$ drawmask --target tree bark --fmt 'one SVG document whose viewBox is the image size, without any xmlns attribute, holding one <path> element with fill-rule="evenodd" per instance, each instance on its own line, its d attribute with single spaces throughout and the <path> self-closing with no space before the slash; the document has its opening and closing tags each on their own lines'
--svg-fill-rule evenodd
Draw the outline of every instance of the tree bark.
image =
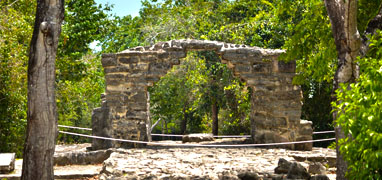
<svg viewBox="0 0 382 180">
<path fill-rule="evenodd" d="M 357 0 L 348 0 L 344 1 L 342 0 L 338 1 L 332 0 L 325 0 L 325 5 L 331 22 L 333 34 L 338 54 L 338 65 L 337 70 L 334 77 L 334 90 L 338 89 L 340 84 L 347 83 L 353 83 L 359 75 L 359 69 L 355 61 L 360 51 L 360 45 L 361 43 L 359 34 L 357 28 Z M 347 170 L 347 165 L 339 151 L 338 140 L 342 139 L 346 137 L 343 132 L 340 126 L 335 127 L 336 132 L 337 152 L 337 179 L 346 179 L 345 174 Z M 333 120 L 337 119 L 337 114 L 335 111 L 333 114 Z M 334 100 L 337 101 L 336 96 Z"/>
<path fill-rule="evenodd" d="M 28 72 L 28 95 L 27 130 L 24 148 L 22 175 L 21 179 L 25 180 L 48 179 L 54 179 L 53 164 L 53 156 L 55 149 L 55 145 L 57 134 L 57 118 L 55 92 L 55 61 L 59 36 L 61 32 L 61 26 L 64 16 L 64 0 L 37 0 L 37 7 L 36 16 L 33 34 L 30 46 Z"/>
<path fill-rule="evenodd" d="M 213 135 L 218 135 L 218 107 L 216 101 L 214 103 L 213 101 L 211 105 L 212 119 L 212 131 Z"/>
</svg>

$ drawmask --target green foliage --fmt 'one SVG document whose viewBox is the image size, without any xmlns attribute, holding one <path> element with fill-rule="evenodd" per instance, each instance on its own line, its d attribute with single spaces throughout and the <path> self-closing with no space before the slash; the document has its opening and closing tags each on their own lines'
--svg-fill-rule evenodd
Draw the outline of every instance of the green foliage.
<svg viewBox="0 0 382 180">
<path fill-rule="evenodd" d="M 58 57 L 69 57 L 73 60 L 77 60 L 79 59 L 90 50 L 89 45 L 92 42 L 101 38 L 108 31 L 108 27 L 111 23 L 107 14 L 107 11 L 110 11 L 111 7 L 110 6 L 102 7 L 102 5 L 97 5 L 94 0 L 66 0 L 65 5 L 65 18 L 62 26 L 62 30 L 59 44 L 58 53 Z"/>
<path fill-rule="evenodd" d="M 258 1 L 242 0 L 234 1 L 222 0 L 218 1 L 208 0 L 199 1 L 185 0 L 168 0 L 159 2 L 155 1 L 145 0 L 140 13 L 140 17 L 136 17 L 136 21 L 131 22 L 131 17 L 124 17 L 126 21 L 112 32 L 117 38 L 111 38 L 104 41 L 111 48 L 113 43 L 120 44 L 125 48 L 131 47 L 135 45 L 151 45 L 158 41 L 164 41 L 174 39 L 204 39 L 271 48 L 284 48 L 288 50 L 283 59 L 288 60 L 297 60 L 297 71 L 299 75 L 294 81 L 305 86 L 304 94 L 310 93 L 325 80 L 328 87 L 331 82 L 336 66 L 336 51 L 331 32 L 329 19 L 322 1 L 318 0 L 310 1 L 286 1 L 282 0 L 270 1 Z M 250 108 L 248 90 L 239 80 L 235 81 L 230 80 L 225 74 L 231 72 L 218 60 L 213 60 L 215 56 L 199 53 L 199 58 L 204 58 L 209 73 L 208 86 L 204 86 L 202 102 L 205 112 L 198 111 L 198 113 L 208 113 L 205 115 L 201 115 L 203 120 L 208 122 L 211 103 L 217 103 L 219 108 L 220 129 L 221 133 L 232 133 L 240 131 L 247 132 L 249 120 L 248 114 Z M 330 108 L 330 88 L 316 93 L 312 93 L 312 97 L 305 100 L 304 107 L 304 113 L 309 120 L 313 120 L 316 128 L 321 129 L 328 128 L 331 121 Z M 315 106 L 324 107 L 319 111 L 312 111 Z M 235 90 L 226 87 L 233 87 L 233 83 L 237 85 Z M 113 52 L 124 49 L 112 49 Z M 136 43 L 138 39 L 142 43 Z M 242 93 L 235 91 L 240 89 Z M 313 114 L 308 116 L 308 112 Z"/>
<path fill-rule="evenodd" d="M 349 134 L 351 136 L 339 142 L 340 146 L 340 150 L 348 164 L 349 168 L 346 176 L 350 179 L 382 179 L 382 173 L 382 99 L 382 39 L 381 41 L 382 34 L 380 30 L 370 39 L 370 50 L 367 57 L 357 60 L 360 66 L 361 74 L 356 84 L 343 84 L 340 89 L 336 91 L 338 102 L 332 104 L 336 111 L 338 111 L 338 118 L 336 122 L 342 127 L 345 134 Z"/>
<path fill-rule="evenodd" d="M 199 84 L 178 82 L 182 77 L 169 72 L 152 90 L 151 99 L 158 99 L 164 102 L 176 102 L 180 100 L 183 103 L 174 103 L 170 106 L 160 105 L 171 110 L 175 110 L 172 114 L 177 121 L 171 125 L 179 125 L 182 119 L 188 118 L 188 132 L 210 131 L 211 127 L 211 110 L 212 104 L 216 104 L 219 113 L 220 127 L 219 129 L 220 133 L 225 133 L 232 134 L 238 131 L 242 133 L 249 133 L 249 113 L 250 105 L 247 90 L 244 83 L 232 76 L 232 72 L 225 65 L 220 62 L 220 58 L 215 53 L 209 52 L 199 52 L 192 55 L 195 61 L 202 59 L 205 64 L 202 68 L 197 68 L 199 77 L 201 75 L 205 78 L 204 83 Z M 189 38 L 198 39 L 208 39 L 243 44 L 258 43 L 255 45 L 264 45 L 262 41 L 258 41 L 251 38 L 253 34 L 257 34 L 253 30 L 253 24 L 256 24 L 254 19 L 251 23 L 245 22 L 252 17 L 257 15 L 252 12 L 258 12 L 270 6 L 263 3 L 257 2 L 258 6 L 253 6 L 257 3 L 251 1 L 243 1 L 240 3 L 223 0 L 221 1 L 176 1 L 168 0 L 161 3 L 147 1 L 143 1 L 143 7 L 140 13 L 141 17 L 137 19 L 141 22 L 140 29 L 141 33 L 133 32 L 146 45 L 152 44 L 158 41 L 164 41 L 174 39 L 185 39 Z M 153 119 L 157 119 L 160 115 L 167 114 L 167 110 L 157 111 L 152 109 Z M 161 96 L 155 91 L 163 91 L 165 88 L 167 93 L 172 92 L 173 96 Z M 174 86 L 175 89 L 169 90 L 167 88 L 172 87 L 172 81 L 185 86 Z M 187 93 L 188 90 L 193 91 L 194 88 L 199 89 L 197 94 Z M 191 111 L 183 111 L 185 104 L 191 107 L 190 101 L 192 104 L 192 108 L 187 108 Z M 189 73 L 187 68 L 180 66 L 178 70 L 185 71 L 186 74 Z M 125 42 L 134 42 L 133 38 L 129 36 Z M 266 26 L 257 25 L 259 32 Z M 120 30 L 120 32 L 129 32 L 132 30 Z M 169 82 L 171 76 L 175 76 L 173 80 Z M 182 98 L 186 93 L 188 99 Z M 262 12 L 261 18 L 267 13 Z M 156 102 L 155 107 L 162 103 Z M 191 77 L 197 74 L 190 74 Z M 155 104 L 152 100 L 150 104 Z M 197 124 L 200 128 L 195 128 Z"/>
<path fill-rule="evenodd" d="M 102 46 L 103 52 L 112 53 L 119 52 L 124 50 L 130 48 L 138 46 L 143 45 L 144 40 L 142 35 L 140 31 L 140 27 L 142 24 L 142 18 L 138 17 L 133 18 L 129 15 L 124 17 L 115 17 L 112 22 L 109 26 L 108 32 L 102 37 L 100 42 Z"/>
<path fill-rule="evenodd" d="M 109 6 L 103 7 L 96 4 L 94 0 L 67 0 L 65 6 L 65 18 L 62 27 L 61 37 L 59 42 L 58 53 L 56 64 L 56 93 L 58 117 L 58 123 L 64 125 L 70 125 L 82 127 L 90 127 L 91 123 L 91 116 L 92 110 L 100 105 L 100 95 L 104 90 L 104 81 L 103 70 L 100 61 L 100 57 L 92 53 L 89 47 L 90 42 L 102 39 L 107 33 L 112 22 L 109 18 L 111 18 L 107 13 L 111 7 Z M 86 141 L 87 139 L 60 134 L 58 140 L 65 143 L 80 142 Z M 81 130 L 77 132 L 83 133 Z"/>
<path fill-rule="evenodd" d="M 56 64 L 57 76 L 56 80 L 57 90 L 56 94 L 57 100 L 59 123 L 68 125 L 89 126 L 91 113 L 92 108 L 99 106 L 100 100 L 100 93 L 104 90 L 103 73 L 98 56 L 92 55 L 88 46 L 90 42 L 99 39 L 106 31 L 109 21 L 106 12 L 109 8 L 98 6 L 92 1 L 74 1 L 68 0 L 66 3 L 66 14 L 59 45 L 57 61 Z M 4 0 L 0 2 L 0 65 L 0 152 L 15 152 L 19 158 L 22 154 L 25 133 L 27 105 L 27 71 L 29 44 L 32 34 L 34 22 L 36 2 L 28 0 Z M 76 140 L 71 137 L 60 136 L 61 140 L 65 138 L 69 142 Z"/>
<path fill-rule="evenodd" d="M 27 54 L 32 33 L 34 17 L 29 14 L 33 14 L 34 10 L 30 10 L 29 6 L 34 6 L 35 2 L 20 0 L 22 1 L 0 1 L 0 13 L 2 14 L 0 17 L 0 152 L 16 152 L 17 157 L 21 157 L 22 153 L 24 141 L 24 133 L 26 125 L 26 112 L 27 100 L 26 96 L 27 90 L 27 77 L 26 73 L 27 69 L 26 65 L 28 61 L 28 54 Z"/>
<path fill-rule="evenodd" d="M 327 81 L 328 82 L 332 82 L 337 65 L 336 66 L 337 54 L 330 23 L 323 1 L 319 0 L 314 0 L 312 1 L 289 1 L 283 2 L 277 7 L 281 8 L 277 11 L 281 13 L 279 17 L 280 23 L 287 22 L 286 26 L 291 33 L 291 37 L 289 37 L 283 47 L 287 52 L 284 57 L 286 60 L 296 60 L 297 67 L 295 68 L 298 75 L 294 80 L 296 83 L 301 84 L 308 83 L 313 80 L 317 82 Z"/>
<path fill-rule="evenodd" d="M 234 135 L 243 134 L 250 134 L 250 117 L 249 115 L 251 110 L 250 97 L 251 93 L 251 89 L 247 87 L 241 82 L 237 78 L 233 78 L 229 85 L 224 87 L 224 92 L 226 97 L 227 103 L 225 108 L 220 111 L 219 118 L 221 126 L 219 130 L 220 134 Z"/>
<path fill-rule="evenodd" d="M 325 131 L 334 129 L 333 124 L 333 117 L 331 113 L 332 109 L 331 107 L 332 97 L 331 98 L 332 90 L 332 84 L 325 81 L 321 82 L 317 82 L 313 80 L 311 82 L 301 85 L 301 88 L 303 93 L 302 106 L 302 110 L 301 119 L 307 119 L 313 122 L 313 127 L 314 131 Z M 334 132 L 329 134 L 317 134 L 313 136 L 314 139 L 318 139 L 331 138 L 334 136 Z M 324 142 L 318 142 L 314 143 L 314 146 L 326 147 L 331 144 L 328 140 Z"/>
<path fill-rule="evenodd" d="M 80 127 L 91 127 L 91 115 L 93 109 L 100 106 L 101 101 L 100 94 L 104 92 L 104 78 L 103 71 L 101 67 L 101 63 L 99 58 L 93 54 L 89 54 L 84 56 L 80 60 L 84 65 L 86 70 L 85 74 L 80 81 L 76 81 L 62 80 L 58 82 L 56 87 L 57 93 L 56 97 L 57 101 L 58 121 L 59 124 Z M 85 142 L 88 138 L 82 138 L 60 134 L 59 133 L 58 140 L 66 143 L 81 142 Z M 82 131 L 77 131 L 80 133 L 85 133 Z M 76 132 L 71 129 L 70 131 Z"/>
<path fill-rule="evenodd" d="M 377 15 L 380 10 L 382 4 L 382 0 L 358 0 L 358 4 L 357 21 L 357 25 L 358 31 L 362 34 L 365 32 L 366 28 L 370 21 L 371 20 Z"/>
<path fill-rule="evenodd" d="M 250 105 L 247 87 L 237 79 L 233 77 L 230 71 L 222 64 L 215 62 L 207 62 L 207 56 L 211 56 L 210 52 L 190 52 L 186 58 L 182 60 L 180 66 L 175 66 L 163 77 L 153 87 L 149 89 L 152 118 L 154 122 L 160 119 L 164 121 L 163 131 L 167 133 L 180 133 L 180 124 L 186 119 L 188 124 L 186 132 L 190 133 L 203 132 L 211 132 L 211 116 L 210 111 L 211 103 L 217 103 L 220 109 L 219 117 L 221 126 L 219 132 L 225 134 L 231 134 L 240 133 L 245 134 L 249 133 L 249 115 Z M 162 127 L 158 125 L 153 132 L 162 132 Z"/>
<path fill-rule="evenodd" d="M 176 66 L 163 77 L 155 84 L 154 88 L 150 88 L 150 101 L 152 117 L 155 120 L 162 118 L 166 124 L 167 133 L 180 133 L 180 126 L 181 122 L 185 117 L 189 121 L 188 132 L 202 132 L 204 128 L 200 128 L 201 116 L 196 112 L 200 111 L 199 106 L 201 99 L 201 95 L 202 87 L 207 84 L 206 70 L 205 64 L 203 59 L 195 59 L 190 55 L 181 61 L 181 65 Z M 157 126 L 156 130 L 159 131 L 160 127 Z"/>
</svg>

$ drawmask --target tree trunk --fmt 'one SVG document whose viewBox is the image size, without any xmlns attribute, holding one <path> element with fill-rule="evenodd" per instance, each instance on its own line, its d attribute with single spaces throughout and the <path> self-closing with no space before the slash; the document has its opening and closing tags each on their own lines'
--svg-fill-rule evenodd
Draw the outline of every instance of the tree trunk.
<svg viewBox="0 0 382 180">
<path fill-rule="evenodd" d="M 212 134 L 214 135 L 218 135 L 218 107 L 216 101 L 214 103 L 213 101 L 211 105 L 212 119 Z"/>
<path fill-rule="evenodd" d="M 187 123 L 187 117 L 188 119 L 186 109 L 187 108 L 187 104 L 185 104 L 183 108 L 183 120 L 181 122 L 181 134 L 185 134 L 186 133 Z"/>
<path fill-rule="evenodd" d="M 165 133 L 164 128 L 164 121 L 165 120 L 161 121 L 161 133 L 164 134 Z M 164 136 L 163 135 L 161 139 L 164 140 Z"/>
<path fill-rule="evenodd" d="M 357 65 L 355 62 L 356 58 L 359 54 L 360 50 L 360 37 L 357 28 L 357 0 L 336 1 L 332 0 L 325 0 L 325 4 L 332 26 L 332 30 L 338 54 L 338 67 L 334 79 L 334 90 L 338 89 L 340 84 L 347 83 L 354 83 L 359 74 L 359 70 Z M 346 179 L 345 174 L 347 169 L 347 165 L 339 151 L 338 140 L 346 137 L 343 132 L 341 126 L 336 126 L 336 135 L 337 149 L 336 147 L 337 155 L 337 179 Z M 333 120 L 337 119 L 337 114 L 335 111 L 333 114 Z"/>
<path fill-rule="evenodd" d="M 55 149 L 55 145 L 57 134 L 57 121 L 55 91 L 55 61 L 59 37 L 61 30 L 61 26 L 64 16 L 64 0 L 38 0 L 35 23 L 30 48 L 28 71 L 28 95 L 27 128 L 26 139 L 24 147 L 22 174 L 21 179 L 25 180 L 48 179 L 54 179 L 53 166 L 53 156 Z"/>
</svg>

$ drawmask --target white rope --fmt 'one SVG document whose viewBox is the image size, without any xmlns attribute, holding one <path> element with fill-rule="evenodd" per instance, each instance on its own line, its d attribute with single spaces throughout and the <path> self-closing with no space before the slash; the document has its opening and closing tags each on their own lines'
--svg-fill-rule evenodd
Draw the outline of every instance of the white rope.
<svg viewBox="0 0 382 180">
<path fill-rule="evenodd" d="M 247 138 L 252 136 L 248 135 L 223 135 L 221 136 L 214 136 L 212 137 L 219 138 Z M 153 136 L 158 136 L 173 137 L 183 137 L 183 135 L 169 134 L 150 134 Z"/>
<path fill-rule="evenodd" d="M 169 134 L 150 134 L 153 136 L 158 136 L 171 137 L 183 137 L 183 135 Z"/>
<path fill-rule="evenodd" d="M 90 128 L 88 128 L 77 127 L 62 125 L 58 125 L 58 127 L 62 127 L 66 128 L 75 129 L 85 130 L 92 131 L 92 129 Z"/>
<path fill-rule="evenodd" d="M 325 131 L 313 132 L 313 134 L 322 134 L 331 133 L 335 133 L 335 131 L 333 130 L 331 131 Z"/>
<path fill-rule="evenodd" d="M 252 136 L 249 135 L 220 135 L 222 136 L 216 135 L 218 136 L 214 136 L 212 137 L 221 138 L 247 138 Z"/>
<path fill-rule="evenodd" d="M 214 136 L 212 137 L 221 138 L 237 138 L 252 137 L 249 135 L 223 135 L 221 136 Z M 58 125 L 58 127 L 68 128 L 72 129 L 76 129 L 92 131 L 92 129 L 90 128 L 86 128 L 70 126 L 62 125 Z M 174 137 L 181 137 L 184 135 L 170 134 L 150 134 L 153 136 L 162 136 L 169 137 L 173 136 Z M 331 131 L 325 131 L 313 132 L 313 134 L 319 134 L 332 133 L 336 132 L 333 130 Z"/>
<path fill-rule="evenodd" d="M 246 144 L 226 145 L 216 145 L 196 144 L 179 144 L 167 143 L 151 142 L 143 141 L 131 140 L 112 138 L 104 137 L 89 135 L 82 134 L 69 132 L 61 131 L 58 132 L 60 133 L 79 136 L 97 139 L 109 140 L 123 142 L 136 143 L 140 144 L 157 145 L 174 146 L 195 147 L 253 147 L 264 146 L 283 145 L 298 144 L 303 143 L 307 143 L 318 142 L 335 140 L 335 138 L 322 139 L 312 140 L 303 141 L 289 142 L 274 143 L 260 144 Z"/>
</svg>

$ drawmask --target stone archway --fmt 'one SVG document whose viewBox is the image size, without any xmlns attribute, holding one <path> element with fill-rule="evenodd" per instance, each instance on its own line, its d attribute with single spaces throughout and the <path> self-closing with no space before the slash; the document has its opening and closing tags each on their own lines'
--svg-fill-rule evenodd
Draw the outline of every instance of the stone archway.
<svg viewBox="0 0 382 180">
<path fill-rule="evenodd" d="M 93 135 L 134 140 L 148 141 L 152 138 L 149 130 L 149 105 L 147 87 L 151 86 L 169 71 L 173 65 L 178 65 L 181 58 L 186 57 L 187 51 L 204 50 L 215 51 L 221 58 L 223 63 L 227 64 L 234 74 L 246 82 L 253 90 L 251 102 L 251 135 L 254 143 L 267 143 L 308 140 L 312 140 L 312 130 L 310 122 L 300 120 L 301 110 L 301 96 L 300 87 L 292 84 L 292 80 L 295 74 L 295 62 L 286 63 L 278 60 L 279 55 L 285 52 L 281 50 L 275 50 L 213 41 L 197 40 L 173 40 L 166 42 L 161 42 L 149 47 L 137 47 L 113 54 L 102 54 L 102 60 L 106 81 L 106 93 L 102 103 L 102 107 L 94 110 L 92 120 Z M 138 147 L 136 143 L 122 143 L 94 139 L 92 145 L 93 150 L 113 147 Z M 307 143 L 286 146 L 292 149 L 311 150 L 313 144 Z"/>
</svg>

